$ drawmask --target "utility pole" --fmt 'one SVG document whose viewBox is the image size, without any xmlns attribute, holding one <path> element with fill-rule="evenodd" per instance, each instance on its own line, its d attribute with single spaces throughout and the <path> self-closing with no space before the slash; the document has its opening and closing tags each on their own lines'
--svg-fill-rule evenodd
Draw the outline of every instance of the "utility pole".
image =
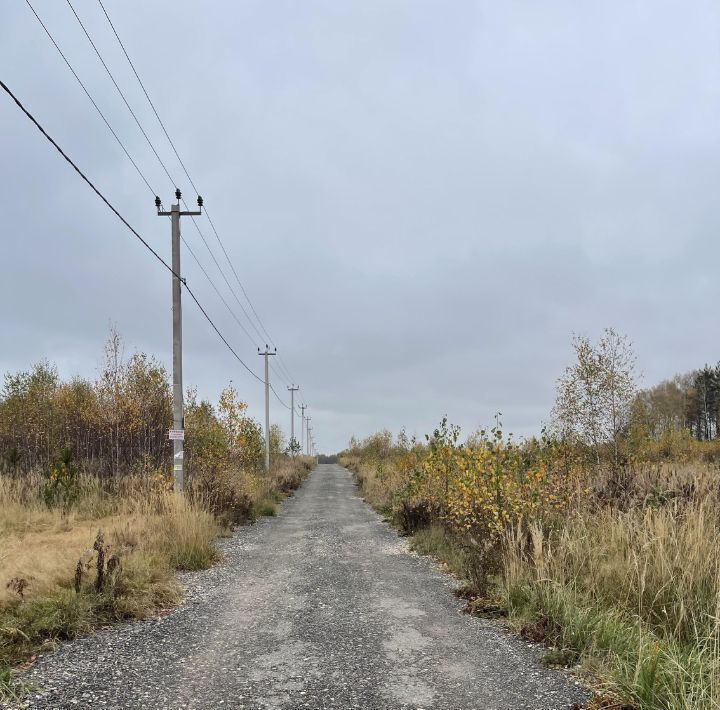
<svg viewBox="0 0 720 710">
<path fill-rule="evenodd" d="M 294 393 L 299 390 L 299 386 L 292 385 L 287 388 L 291 394 L 291 441 L 291 449 L 295 443 L 294 430 Z M 295 454 L 293 449 L 292 454 L 294 458 Z"/>
<path fill-rule="evenodd" d="M 184 473 L 184 423 L 182 357 L 182 327 L 181 288 L 185 281 L 181 276 L 180 243 L 180 216 L 201 216 L 203 202 L 201 196 L 197 197 L 198 211 L 180 211 L 181 192 L 176 188 L 175 195 L 178 204 L 172 204 L 169 212 L 161 210 L 161 199 L 156 195 L 155 202 L 158 216 L 169 216 L 171 220 L 172 259 L 173 347 L 173 429 L 169 433 L 169 437 L 173 442 L 173 459 L 174 487 L 177 492 L 183 491 L 185 486 Z"/>
<path fill-rule="evenodd" d="M 277 355 L 277 349 L 271 352 L 267 343 L 264 353 L 258 347 L 258 354 L 264 356 L 265 360 L 265 470 L 269 473 L 270 465 L 270 435 L 269 412 L 269 363 L 268 356 Z"/>
<path fill-rule="evenodd" d="M 301 413 L 301 435 L 299 443 L 301 447 L 301 452 L 302 450 L 305 434 L 305 411 L 308 405 L 303 404 L 300 405 Z"/>
<path fill-rule="evenodd" d="M 312 431 L 312 427 L 309 426 L 309 422 L 311 419 L 309 416 L 307 419 L 308 423 L 307 430 L 307 455 L 310 456 L 311 454 L 311 436 L 310 432 Z"/>
</svg>

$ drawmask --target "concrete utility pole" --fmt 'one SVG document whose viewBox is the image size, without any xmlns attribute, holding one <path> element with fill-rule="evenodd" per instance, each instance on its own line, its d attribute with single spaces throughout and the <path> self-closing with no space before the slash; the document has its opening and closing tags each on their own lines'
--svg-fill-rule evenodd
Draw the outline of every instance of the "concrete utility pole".
<svg viewBox="0 0 720 710">
<path fill-rule="evenodd" d="M 299 386 L 292 385 L 287 388 L 291 394 L 291 437 L 290 441 L 292 446 L 295 442 L 294 431 L 294 413 L 295 415 L 294 406 L 294 393 L 299 390 Z M 292 453 L 293 457 L 295 456 L 294 450 Z"/>
<path fill-rule="evenodd" d="M 270 390 L 269 383 L 269 363 L 268 356 L 277 355 L 276 347 L 271 353 L 267 344 L 264 353 L 258 347 L 258 354 L 265 357 L 265 470 L 269 472 L 270 466 L 270 435 L 269 412 L 269 394 Z"/>
<path fill-rule="evenodd" d="M 181 192 L 176 188 L 175 195 L 178 204 L 173 204 L 170 211 L 161 211 L 161 199 L 156 195 L 155 202 L 158 216 L 169 216 L 171 220 L 172 252 L 173 351 L 173 429 L 169 433 L 169 437 L 174 443 L 173 459 L 174 487 L 177 492 L 184 491 L 184 422 L 182 360 L 182 328 L 181 287 L 185 280 L 181 276 L 180 243 L 180 216 L 201 216 L 203 202 L 201 196 L 197 197 L 198 211 L 180 211 Z"/>
<path fill-rule="evenodd" d="M 308 423 L 307 432 L 307 455 L 311 456 L 311 441 L 312 441 L 310 432 L 312 431 L 312 427 L 309 426 L 309 421 L 312 419 L 308 417 L 307 419 Z"/>
<path fill-rule="evenodd" d="M 301 413 L 301 435 L 299 443 L 301 447 L 301 452 L 302 450 L 305 434 L 305 411 L 308 405 L 303 404 L 300 405 Z"/>
</svg>

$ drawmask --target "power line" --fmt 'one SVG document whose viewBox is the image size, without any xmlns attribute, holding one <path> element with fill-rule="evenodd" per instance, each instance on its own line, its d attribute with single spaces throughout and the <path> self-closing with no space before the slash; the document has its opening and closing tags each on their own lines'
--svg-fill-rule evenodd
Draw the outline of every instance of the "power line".
<svg viewBox="0 0 720 710">
<path fill-rule="evenodd" d="M 129 153 L 125 146 L 112 127 L 99 107 L 55 40 L 53 36 L 41 19 L 30 2 L 26 0 L 27 4 L 64 61 L 79 84 L 113 136 L 124 152 L 141 178 L 152 194 L 156 194 L 150 185 L 147 179 Z"/>
<path fill-rule="evenodd" d="M 127 60 L 151 107 L 178 161 L 196 193 L 199 193 L 190 176 L 186 168 L 155 107 L 120 37 L 106 9 L 101 0 L 98 1 Z M 205 208 L 206 217 L 207 215 L 207 209 Z"/>
<path fill-rule="evenodd" d="M 192 291 L 191 290 L 184 281 L 186 289 L 206 319 L 229 350 L 241 365 L 258 381 L 262 382 L 262 378 L 255 374 L 246 363 L 242 360 L 223 335 L 211 319 Z"/>
<path fill-rule="evenodd" d="M 196 255 L 185 238 L 181 236 L 181 239 L 184 245 L 194 260 L 213 288 L 220 299 L 242 330 L 250 337 L 249 334 L 242 323 L 238 318 L 217 287 Z"/>
<path fill-rule="evenodd" d="M 195 191 L 199 192 L 166 129 L 144 85 L 101 0 L 98 1 L 132 69 L 164 133 L 184 172 Z M 164 170 L 169 179 L 173 180 L 134 112 L 74 8 L 70 0 L 66 0 L 86 36 L 124 102 Z M 253 321 L 228 280 L 224 271 L 217 260 L 196 220 L 192 218 L 193 223 L 207 250 L 226 284 L 246 318 L 262 341 L 262 335 Z M 208 212 L 205 206 L 205 214 L 209 221 L 227 261 L 255 316 L 268 339 L 272 340 L 259 317 L 242 284 Z M 292 381 L 292 377 L 283 360 L 277 363 L 285 373 L 279 373 L 271 362 L 270 366 L 274 373 L 282 380 L 286 377 Z M 231 310 L 232 315 L 243 331 L 256 346 L 258 344 Z M 216 286 L 212 284 L 214 289 L 220 295 Z M 222 299 L 224 304 L 229 308 L 228 304 Z"/>
<path fill-rule="evenodd" d="M 96 46 L 82 21 L 75 10 L 70 0 L 66 0 L 67 3 L 91 45 L 119 94 L 146 140 L 148 144 L 173 186 L 177 187 L 177 182 L 173 179 L 141 124 L 114 77 Z"/>
<path fill-rule="evenodd" d="M 26 0 L 26 3 L 97 112 L 151 193 L 156 194 L 146 177 L 139 167 L 83 82 L 51 33 L 30 2 Z M 66 1 L 112 82 L 132 116 L 134 120 L 171 183 L 176 184 L 162 160 L 103 58 L 101 54 L 74 8 L 70 0 Z M 254 338 L 240 320 L 222 295 L 213 280 L 185 239 L 183 237 L 183 242 L 196 263 L 236 322 L 251 342 L 257 343 Z M 193 223 L 211 257 L 227 286 L 250 324 L 259 336 L 260 333 L 231 285 L 195 219 Z M 266 335 L 270 337 L 255 310 L 232 264 L 216 229 L 210 220 L 211 224 L 228 262 L 252 310 Z M 213 323 L 194 295 L 190 294 L 218 334 L 235 356 L 252 375 L 261 381 L 254 372 L 247 367 Z M 179 156 L 148 96 L 148 99 L 182 166 L 184 171 L 192 185 L 196 189 L 194 184 Z M 277 364 L 285 371 L 285 375 L 278 372 L 271 362 L 272 371 L 282 380 L 286 376 L 292 380 L 290 373 L 283 360 Z M 167 268 L 170 268 L 152 248 L 144 242 L 140 236 L 135 233 Z M 126 225 L 131 231 L 132 228 L 109 203 L 105 200 L 109 206 Z M 272 388 L 274 395 L 285 408 L 291 408 L 281 400 L 276 391 Z M 119 42 L 135 73 L 135 70 L 118 36 Z M 83 178 L 95 189 L 93 185 L 80 173 Z M 144 93 L 148 94 L 140 81 Z M 104 6 L 100 3 L 103 10 L 107 16 Z M 51 138 L 43 131 L 47 138 Z M 69 160 L 66 155 L 62 153 L 65 158 Z M 116 35 L 115 29 L 110 22 Z M 52 142 L 59 149 L 58 145 Z"/>
<path fill-rule="evenodd" d="M 272 384 L 269 384 L 270 388 L 273 393 L 280 404 L 284 407 L 289 410 L 292 408 L 284 402 L 280 397 L 274 388 Z"/>
<path fill-rule="evenodd" d="M 102 1 L 98 0 L 100 6 L 129 64 L 163 131 L 182 169 L 196 193 L 199 192 L 164 124 L 151 98 L 114 25 Z M 208 210 L 205 205 L 205 215 L 209 222 L 231 270 L 261 329 L 272 345 L 275 347 L 273 340 L 266 329 L 245 288 L 242 283 Z M 236 295 L 235 297 L 249 321 L 261 339 L 263 337 L 241 304 Z M 293 378 L 283 360 L 278 356 L 279 365 L 283 368 L 287 377 L 293 382 Z"/>
<path fill-rule="evenodd" d="M 66 0 L 67 3 L 109 77 L 159 163 L 173 186 L 177 184 L 153 144 L 112 73 L 99 50 L 72 4 L 71 0 Z M 208 243 L 196 220 L 191 217 L 193 223 L 206 248 L 227 286 L 254 330 L 260 334 L 228 280 L 223 270 Z M 254 344 L 259 345 L 231 309 L 230 310 L 233 317 L 243 331 Z M 220 295 L 219 291 L 210 278 L 206 270 L 201 267 L 216 292 Z M 229 307 L 224 298 L 220 297 L 227 308 Z M 188 243 L 183 239 L 186 247 Z M 194 256 L 195 260 L 199 263 L 198 259 Z M 192 188 L 196 189 L 194 183 Z M 183 199 L 183 203 L 187 207 Z"/>
<path fill-rule="evenodd" d="M 292 384 L 294 381 L 289 371 L 281 357 L 278 352 L 278 364 L 284 374 L 280 379 L 287 378 L 289 379 L 289 382 L 285 384 Z"/>
<path fill-rule="evenodd" d="M 289 379 L 291 383 L 295 381 L 290 372 L 284 361 L 280 355 L 278 355 L 278 362 L 281 366 L 286 375 Z"/>
<path fill-rule="evenodd" d="M 253 322 L 226 276 L 222 268 L 218 262 L 195 218 L 191 216 L 191 220 L 197 231 L 201 239 L 232 295 L 250 324 L 258 335 L 262 338 L 257 328 Z M 210 282 L 216 292 L 230 312 L 234 319 L 246 335 L 255 345 L 259 347 L 259 343 L 247 329 L 232 310 L 220 293 L 217 287 L 212 280 L 203 267 L 201 268 Z M 279 372 L 271 361 L 268 366 L 280 380 L 284 380 L 289 374 L 283 374 Z M 188 208 L 183 197 L 182 203 Z M 193 255 L 199 266 L 200 264 L 196 257 Z M 205 215 L 207 218 L 207 210 L 205 207 Z M 183 238 L 183 241 L 187 247 L 187 243 Z"/>
<path fill-rule="evenodd" d="M 50 32 L 29 1 L 25 0 L 29 7 L 74 76 L 110 131 L 122 148 L 128 158 L 153 195 L 157 194 L 128 151 L 69 61 Z M 66 0 L 104 67 L 147 141 L 171 182 L 175 184 L 165 165 L 162 161 L 114 78 L 69 0 Z M 196 255 L 191 249 L 187 241 L 183 239 L 184 244 L 197 264 L 237 323 L 252 342 L 257 343 L 233 311 Z M 195 220 L 193 219 L 196 228 L 217 267 L 241 308 L 251 324 L 253 323 L 234 292 Z"/>
<path fill-rule="evenodd" d="M 224 272 L 211 249 L 202 231 L 194 218 L 191 218 L 194 225 L 206 248 L 227 286 L 250 324 L 262 339 L 258 331 L 238 297 L 235 291 L 230 284 Z M 259 346 L 259 341 L 255 340 L 253 336 L 243 326 L 243 330 L 254 344 L 254 345 Z M 185 204 L 184 199 L 182 204 Z M 204 213 L 207 217 L 207 212 Z"/>
<path fill-rule="evenodd" d="M 64 159 L 115 215 L 160 263 L 172 274 L 178 278 L 181 278 L 147 241 L 138 233 L 76 164 L 47 132 L 4 82 L 0 79 L 0 86 L 12 99 L 21 110 Z M 188 293 L 210 325 L 236 359 L 256 380 L 263 382 L 239 356 L 212 320 L 185 280 L 181 279 Z"/>
</svg>

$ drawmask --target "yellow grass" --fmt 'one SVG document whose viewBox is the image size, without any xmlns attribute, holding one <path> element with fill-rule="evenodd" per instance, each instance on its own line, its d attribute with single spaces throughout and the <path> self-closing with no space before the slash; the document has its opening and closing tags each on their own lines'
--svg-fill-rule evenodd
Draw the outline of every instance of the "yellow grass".
<svg viewBox="0 0 720 710">
<path fill-rule="evenodd" d="M 143 481 L 125 485 L 121 494 L 105 493 L 94 479 L 82 479 L 80 499 L 66 514 L 59 507 L 47 507 L 41 497 L 43 478 L 31 476 L 20 481 L 0 477 L 0 533 L 3 543 L 0 553 L 0 606 L 16 599 L 20 595 L 7 586 L 12 579 L 25 579 L 27 584 L 22 596 L 27 599 L 51 595 L 72 585 L 75 568 L 80 557 L 91 557 L 93 544 L 98 532 L 102 531 L 109 548 L 108 553 L 124 558 L 161 551 L 173 567 L 195 567 L 204 565 L 197 559 L 198 550 L 203 550 L 210 562 L 214 557 L 212 541 L 220 531 L 212 517 L 199 506 L 191 504 L 162 487 L 152 487 Z"/>
<path fill-rule="evenodd" d="M 24 578 L 30 582 L 24 596 L 50 595 L 60 587 L 68 587 L 75 565 L 84 552 L 91 548 L 98 530 L 110 530 L 121 523 L 118 516 L 93 521 L 82 521 L 68 520 L 46 521 L 33 532 L 25 531 L 12 533 L 8 536 L 3 536 L 2 552 L 0 554 L 0 605 L 14 599 L 16 594 L 5 586 L 13 578 Z"/>
<path fill-rule="evenodd" d="M 218 504 L 224 500 L 246 500 L 248 511 L 245 521 L 262 514 L 274 514 L 275 504 L 297 487 L 312 468 L 309 458 L 279 462 L 270 474 L 255 476 L 239 473 L 227 483 L 237 491 L 235 496 L 217 495 L 218 487 L 209 485 L 186 496 L 173 493 L 164 477 L 126 478 L 106 489 L 96 478 L 80 477 L 78 496 L 70 506 L 48 506 L 43 497 L 47 479 L 37 474 L 15 479 L 0 474 L 0 670 L 31 655 L 50 640 L 73 637 L 124 618 L 141 618 L 173 605 L 180 599 L 180 589 L 175 579 L 175 569 L 205 569 L 219 557 L 213 541 L 227 529 L 220 521 L 226 519 Z M 114 556 L 120 564 L 99 593 L 95 588 L 97 557 L 93 544 L 101 531 L 106 561 Z M 0 676 L 0 697 L 11 692 Z M 81 567 L 80 593 L 76 593 L 76 568 Z"/>
<path fill-rule="evenodd" d="M 80 496 L 69 510 L 46 506 L 42 496 L 44 478 L 31 476 L 19 481 L 0 476 L 0 667 L 20 661 L 54 638 L 71 638 L 99 626 L 129 617 L 140 618 L 177 603 L 181 592 L 173 574 L 175 569 L 197 569 L 209 566 L 218 556 L 213 540 L 222 531 L 215 518 L 198 503 L 193 503 L 157 484 L 144 481 L 126 482 L 112 493 L 105 492 L 94 479 L 82 479 Z M 120 566 L 100 592 L 96 591 L 97 554 L 92 545 L 101 531 L 103 535 L 106 561 L 114 555 Z M 81 563 L 80 594 L 76 592 L 76 569 Z"/>
</svg>

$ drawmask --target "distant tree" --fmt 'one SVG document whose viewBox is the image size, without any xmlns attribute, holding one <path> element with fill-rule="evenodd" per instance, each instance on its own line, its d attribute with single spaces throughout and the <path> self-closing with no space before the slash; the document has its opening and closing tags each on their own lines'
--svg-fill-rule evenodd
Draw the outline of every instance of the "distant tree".
<svg viewBox="0 0 720 710">
<path fill-rule="evenodd" d="M 364 450 L 364 457 L 369 460 L 378 461 L 384 461 L 388 456 L 393 444 L 393 434 L 388 430 L 383 430 L 370 436 L 363 440 L 361 445 Z"/>
<path fill-rule="evenodd" d="M 277 424 L 272 424 L 270 427 L 270 453 L 274 456 L 283 452 L 286 447 L 284 434 L 281 427 Z"/>
<path fill-rule="evenodd" d="M 247 404 L 240 400 L 236 389 L 231 385 L 221 392 L 217 409 L 220 420 L 228 434 L 232 449 L 241 468 L 249 470 L 258 470 L 262 464 L 264 445 L 264 437 L 260 424 L 246 414 L 247 410 Z"/>
<path fill-rule="evenodd" d="M 689 392 L 691 388 L 692 375 L 678 375 L 672 379 L 663 381 L 651 388 L 637 393 L 634 409 L 634 418 L 638 424 L 642 418 L 642 425 L 648 436 L 656 439 L 669 431 L 682 429 L 688 426 L 689 402 Z"/>
<path fill-rule="evenodd" d="M 296 438 L 292 437 L 289 442 L 286 451 L 286 453 L 294 458 L 296 456 L 301 452 L 302 448 L 300 444 Z"/>
<path fill-rule="evenodd" d="M 717 437 L 720 417 L 720 366 L 712 368 L 706 364 L 702 369 L 695 371 L 691 376 L 691 384 L 688 390 L 688 405 L 687 412 L 689 427 L 698 440 L 709 440 Z"/>
<path fill-rule="evenodd" d="M 76 463 L 79 470 L 100 476 L 151 475 L 172 470 L 172 450 L 166 435 L 172 424 L 172 394 L 166 369 L 151 356 L 138 352 L 125 360 L 120 335 L 112 330 L 97 377 L 93 382 L 78 377 L 62 382 L 55 367 L 43 361 L 26 371 L 6 374 L 0 385 L 0 474 L 8 470 L 16 475 L 38 470 L 50 475 L 63 457 Z M 261 425 L 247 414 L 247 406 L 231 386 L 222 392 L 216 408 L 206 401 L 198 402 L 195 391 L 188 390 L 185 409 L 186 441 L 185 451 L 189 484 L 203 476 L 216 482 L 221 474 L 230 480 L 230 472 L 239 470 L 252 475 L 262 468 L 264 441 Z"/>
<path fill-rule="evenodd" d="M 577 439 L 590 447 L 599 464 L 601 446 L 611 443 L 613 463 L 617 466 L 619 462 L 619 440 L 628 423 L 636 391 L 635 366 L 636 360 L 629 339 L 609 327 L 595 346 L 587 336 L 575 335 L 572 340 L 577 362 L 567 368 L 558 381 L 557 397 L 553 412 L 554 423 L 564 437 Z"/>
<path fill-rule="evenodd" d="M 21 458 L 27 468 L 48 465 L 56 445 L 57 413 L 55 403 L 55 396 L 60 384 L 57 369 L 47 361 L 40 361 L 28 371 L 5 375 L 4 386 L 0 395 L 0 426 L 2 430 L 3 448 L 14 450 L 10 458 L 14 461 L 15 466 Z"/>
<path fill-rule="evenodd" d="M 105 345 L 104 358 L 97 387 L 100 406 L 99 410 L 108 432 L 111 444 L 111 456 L 113 475 L 117 478 L 120 474 L 121 426 L 123 419 L 123 401 L 122 392 L 126 369 L 124 358 L 124 348 L 121 336 L 116 328 L 112 325 L 108 340 Z"/>
</svg>

